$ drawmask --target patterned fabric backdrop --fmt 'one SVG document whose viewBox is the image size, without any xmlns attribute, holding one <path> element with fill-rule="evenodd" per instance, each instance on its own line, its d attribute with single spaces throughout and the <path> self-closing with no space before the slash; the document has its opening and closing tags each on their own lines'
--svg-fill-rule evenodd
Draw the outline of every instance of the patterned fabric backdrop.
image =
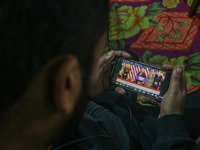
<svg viewBox="0 0 200 150">
<path fill-rule="evenodd" d="M 188 94 L 200 88 L 200 35 L 199 31 L 200 25 L 200 6 L 196 15 L 191 18 L 188 17 L 188 13 L 193 0 L 110 0 L 110 17 L 109 40 L 107 48 L 106 47 L 105 52 L 111 49 L 117 49 L 124 48 L 129 49 L 135 52 L 139 57 L 142 62 L 149 64 L 155 64 L 160 65 L 165 64 L 169 64 L 177 66 L 182 64 L 183 62 L 187 62 L 188 64 L 185 69 L 185 73 L 187 81 Z"/>
</svg>

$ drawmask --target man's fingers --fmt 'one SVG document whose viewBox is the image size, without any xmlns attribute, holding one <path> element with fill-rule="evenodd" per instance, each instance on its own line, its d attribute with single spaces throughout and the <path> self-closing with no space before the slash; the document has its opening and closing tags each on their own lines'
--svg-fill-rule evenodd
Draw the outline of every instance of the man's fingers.
<svg viewBox="0 0 200 150">
<path fill-rule="evenodd" d="M 183 94 L 187 94 L 187 83 L 184 71 L 182 74 L 181 86 L 181 90 Z"/>
<path fill-rule="evenodd" d="M 133 57 L 131 55 L 126 52 L 122 51 L 114 51 L 112 50 L 110 51 L 106 54 L 100 58 L 99 63 L 99 67 L 101 68 L 104 64 L 109 63 L 117 56 L 118 57 L 123 57 L 127 59 L 131 59 Z"/>
<path fill-rule="evenodd" d="M 161 67 L 165 70 L 172 71 L 174 67 L 175 66 L 169 65 L 164 65 Z"/>
<path fill-rule="evenodd" d="M 141 102 L 145 104 L 151 104 L 157 106 L 159 106 L 160 108 L 161 103 L 155 100 L 148 97 L 142 97 L 138 100 Z"/>
<path fill-rule="evenodd" d="M 172 91 L 176 92 L 176 91 L 181 89 L 181 83 L 183 70 L 182 67 L 177 67 L 173 69 L 173 72 L 171 78 L 169 89 Z"/>
<path fill-rule="evenodd" d="M 130 54 L 124 51 L 114 51 L 115 55 L 115 56 L 122 57 L 123 57 L 127 59 L 131 59 L 132 57 Z"/>
<path fill-rule="evenodd" d="M 112 50 L 110 51 L 106 54 L 100 58 L 99 62 L 99 66 L 100 68 L 105 64 L 110 62 L 114 59 L 115 55 L 114 51 Z"/>
<path fill-rule="evenodd" d="M 179 66 L 180 67 L 175 67 L 171 65 L 163 65 L 162 68 L 166 70 L 170 71 L 174 70 L 173 71 L 171 79 L 170 86 L 173 91 L 173 88 L 175 92 L 176 91 L 175 88 L 177 89 L 177 88 L 181 89 L 182 92 L 185 93 L 187 92 L 186 79 L 184 73 L 183 68 Z"/>
<path fill-rule="evenodd" d="M 126 94 L 126 92 L 123 88 L 117 87 L 115 89 L 116 92 L 122 95 Z"/>
<path fill-rule="evenodd" d="M 111 86 L 110 85 L 109 78 L 110 80 L 110 75 L 112 67 L 111 65 L 105 65 L 102 69 L 102 79 L 103 85 L 105 90 L 109 89 Z M 114 91 L 114 88 L 113 89 Z"/>
</svg>

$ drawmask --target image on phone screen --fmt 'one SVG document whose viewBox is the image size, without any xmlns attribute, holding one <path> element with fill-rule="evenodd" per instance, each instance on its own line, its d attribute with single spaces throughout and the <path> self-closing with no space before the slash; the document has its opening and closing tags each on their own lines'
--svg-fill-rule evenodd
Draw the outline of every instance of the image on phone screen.
<svg viewBox="0 0 200 150">
<path fill-rule="evenodd" d="M 127 60 L 123 60 L 121 64 L 121 66 L 119 70 L 118 69 L 118 74 L 116 78 L 115 84 L 120 86 L 125 87 L 134 91 L 138 93 L 142 93 L 144 95 L 150 96 L 154 98 L 162 100 L 163 98 L 163 93 L 161 93 L 161 89 L 167 74 L 167 72 L 151 67 L 138 63 Z"/>
</svg>

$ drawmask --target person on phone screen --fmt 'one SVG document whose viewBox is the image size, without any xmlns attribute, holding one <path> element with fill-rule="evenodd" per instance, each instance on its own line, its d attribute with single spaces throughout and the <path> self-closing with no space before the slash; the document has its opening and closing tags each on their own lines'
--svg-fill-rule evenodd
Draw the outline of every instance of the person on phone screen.
<svg viewBox="0 0 200 150">
<path fill-rule="evenodd" d="M 145 78 L 146 77 L 144 68 L 140 69 L 142 70 L 137 74 L 138 79 L 136 79 L 136 83 L 139 84 L 140 84 L 144 85 L 145 81 L 144 83 L 143 78 Z M 139 77 L 142 77 L 142 79 L 139 79 Z"/>
<path fill-rule="evenodd" d="M 158 89 L 160 83 L 162 79 L 162 74 L 159 70 L 159 73 L 155 75 L 153 85 L 153 87 L 151 88 Z"/>
<path fill-rule="evenodd" d="M 129 64 L 127 64 L 124 69 L 124 71 L 122 75 L 122 78 L 126 80 L 128 80 L 128 78 L 127 78 L 130 71 L 131 65 Z"/>
<path fill-rule="evenodd" d="M 151 70 L 147 78 L 147 82 L 146 82 L 145 86 L 150 87 L 151 87 L 154 80 L 154 72 L 155 71 Z"/>
</svg>

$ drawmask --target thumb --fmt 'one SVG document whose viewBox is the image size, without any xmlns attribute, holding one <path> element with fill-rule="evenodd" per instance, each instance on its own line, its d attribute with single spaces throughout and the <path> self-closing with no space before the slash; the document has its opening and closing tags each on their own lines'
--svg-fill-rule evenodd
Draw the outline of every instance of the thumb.
<svg viewBox="0 0 200 150">
<path fill-rule="evenodd" d="M 176 90 L 180 90 L 181 88 L 182 74 L 183 70 L 182 67 L 177 67 L 173 69 L 173 72 L 171 77 L 170 86 L 169 88 L 175 92 Z"/>
<path fill-rule="evenodd" d="M 111 51 L 110 51 L 106 54 L 100 58 L 99 63 L 99 67 L 101 67 L 105 64 L 111 62 L 115 56 L 115 55 L 112 49 Z"/>
</svg>

